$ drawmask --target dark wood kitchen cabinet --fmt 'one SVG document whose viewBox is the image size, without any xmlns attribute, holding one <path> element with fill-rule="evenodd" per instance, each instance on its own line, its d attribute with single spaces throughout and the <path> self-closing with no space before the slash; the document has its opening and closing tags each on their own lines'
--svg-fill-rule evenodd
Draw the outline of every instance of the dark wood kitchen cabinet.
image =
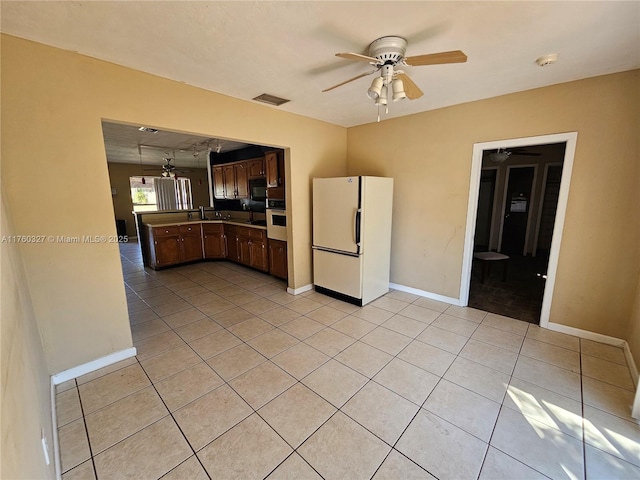
<svg viewBox="0 0 640 480">
<path fill-rule="evenodd" d="M 223 167 L 222 166 L 212 167 L 213 185 L 214 198 L 218 199 L 225 199 L 225 187 Z"/>
<path fill-rule="evenodd" d="M 180 263 L 180 236 L 179 227 L 174 225 L 165 227 L 149 227 L 148 231 L 149 241 L 149 254 L 151 266 L 155 268 L 173 265 Z"/>
<path fill-rule="evenodd" d="M 179 226 L 181 247 L 181 262 L 188 262 L 203 259 L 202 234 L 200 222 L 195 224 L 181 225 Z"/>
<path fill-rule="evenodd" d="M 266 272 L 270 271 L 269 270 L 266 231 L 264 230 L 246 227 L 242 227 L 236 226 L 235 233 L 237 259 L 236 261 L 247 266 Z"/>
<path fill-rule="evenodd" d="M 249 198 L 248 177 L 248 171 L 246 162 L 240 162 L 238 163 L 226 164 L 219 166 L 213 167 L 212 171 L 213 179 L 213 191 L 215 199 L 240 199 Z"/>
<path fill-rule="evenodd" d="M 277 152 L 269 152 L 265 154 L 266 178 L 267 187 L 278 187 L 282 185 L 282 174 L 281 170 L 279 163 L 279 156 Z"/>
<path fill-rule="evenodd" d="M 264 159 L 260 158 L 259 159 L 247 160 L 246 162 L 248 174 L 248 178 L 260 178 L 265 176 L 265 164 Z"/>
<path fill-rule="evenodd" d="M 224 198 L 229 199 L 236 199 L 236 181 L 234 165 L 232 164 L 230 165 L 226 165 L 222 167 L 223 172 L 224 194 Z"/>
<path fill-rule="evenodd" d="M 236 189 L 236 198 L 238 199 L 249 198 L 248 176 L 248 172 L 246 163 L 242 162 L 234 164 L 235 183 Z"/>
<path fill-rule="evenodd" d="M 279 240 L 270 239 L 268 243 L 269 269 L 269 273 L 274 276 L 286 280 L 288 275 L 287 260 L 287 243 Z"/>
<path fill-rule="evenodd" d="M 224 230 L 226 238 L 227 258 L 232 261 L 239 262 L 238 249 L 238 243 L 236 231 L 236 227 L 233 225 L 225 225 Z"/>
<path fill-rule="evenodd" d="M 251 229 L 250 252 L 250 266 L 257 269 L 265 272 L 269 272 L 268 251 L 268 247 L 267 249 L 268 241 L 266 235 L 266 231 L 262 230 Z"/>
<path fill-rule="evenodd" d="M 264 272 L 269 272 L 271 268 L 276 268 L 275 276 L 286 278 L 287 271 L 286 262 L 286 243 L 274 241 L 274 249 L 270 252 L 266 229 L 227 223 L 192 222 L 165 226 L 146 225 L 146 236 L 142 241 L 145 254 L 145 264 L 155 269 L 206 259 L 227 259 Z"/>
<path fill-rule="evenodd" d="M 150 266 L 155 269 L 187 262 L 199 260 L 203 258 L 202 245 L 202 237 L 200 223 L 195 224 L 183 225 L 174 225 L 162 227 L 156 227 L 148 226 L 149 252 Z"/>
<path fill-rule="evenodd" d="M 202 226 L 202 234 L 203 242 L 204 258 L 209 259 L 218 259 L 227 258 L 227 239 L 225 233 L 225 229 L 223 224 L 214 224 L 204 223 Z"/>
</svg>

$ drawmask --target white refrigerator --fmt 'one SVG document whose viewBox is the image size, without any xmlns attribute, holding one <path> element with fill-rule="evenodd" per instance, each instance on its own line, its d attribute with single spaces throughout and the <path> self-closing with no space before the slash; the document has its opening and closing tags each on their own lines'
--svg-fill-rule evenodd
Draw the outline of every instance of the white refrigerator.
<svg viewBox="0 0 640 480">
<path fill-rule="evenodd" d="M 362 306 L 383 295 L 389 291 L 390 256 L 393 190 L 393 179 L 369 176 L 332 178 L 313 178 L 313 257 L 314 283 L 316 291 Z"/>
</svg>

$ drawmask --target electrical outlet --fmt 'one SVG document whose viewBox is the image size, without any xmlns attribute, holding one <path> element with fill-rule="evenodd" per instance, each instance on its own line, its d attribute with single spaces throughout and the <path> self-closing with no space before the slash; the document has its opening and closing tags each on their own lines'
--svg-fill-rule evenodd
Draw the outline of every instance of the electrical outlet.
<svg viewBox="0 0 640 480">
<path fill-rule="evenodd" d="M 50 461 L 48 445 L 47 438 L 45 434 L 44 429 L 41 429 L 41 439 L 44 456 L 46 464 L 46 465 L 50 465 Z"/>
</svg>

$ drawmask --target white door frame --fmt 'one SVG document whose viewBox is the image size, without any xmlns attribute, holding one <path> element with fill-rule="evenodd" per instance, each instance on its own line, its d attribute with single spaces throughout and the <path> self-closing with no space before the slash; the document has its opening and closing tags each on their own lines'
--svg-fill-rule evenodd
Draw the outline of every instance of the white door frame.
<svg viewBox="0 0 640 480">
<path fill-rule="evenodd" d="M 510 148 L 557 143 L 566 143 L 558 203 L 550 252 L 546 283 L 544 292 L 540 322 L 540 326 L 545 328 L 548 326 L 563 230 L 576 145 L 578 132 L 568 132 L 564 133 L 487 142 L 476 143 L 473 147 L 467 218 L 465 234 L 460 292 L 460 306 L 468 305 L 473 255 L 473 249 L 479 187 L 482 165 L 482 151 L 500 148 Z"/>
</svg>

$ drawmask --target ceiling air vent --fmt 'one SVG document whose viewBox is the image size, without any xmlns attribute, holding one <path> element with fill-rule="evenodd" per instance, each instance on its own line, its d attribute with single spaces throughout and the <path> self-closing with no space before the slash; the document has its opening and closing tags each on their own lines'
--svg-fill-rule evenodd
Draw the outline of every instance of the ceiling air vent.
<svg viewBox="0 0 640 480">
<path fill-rule="evenodd" d="M 254 100 L 276 106 L 279 106 L 290 101 L 291 100 L 281 98 L 276 96 L 264 93 L 252 99 Z"/>
</svg>

